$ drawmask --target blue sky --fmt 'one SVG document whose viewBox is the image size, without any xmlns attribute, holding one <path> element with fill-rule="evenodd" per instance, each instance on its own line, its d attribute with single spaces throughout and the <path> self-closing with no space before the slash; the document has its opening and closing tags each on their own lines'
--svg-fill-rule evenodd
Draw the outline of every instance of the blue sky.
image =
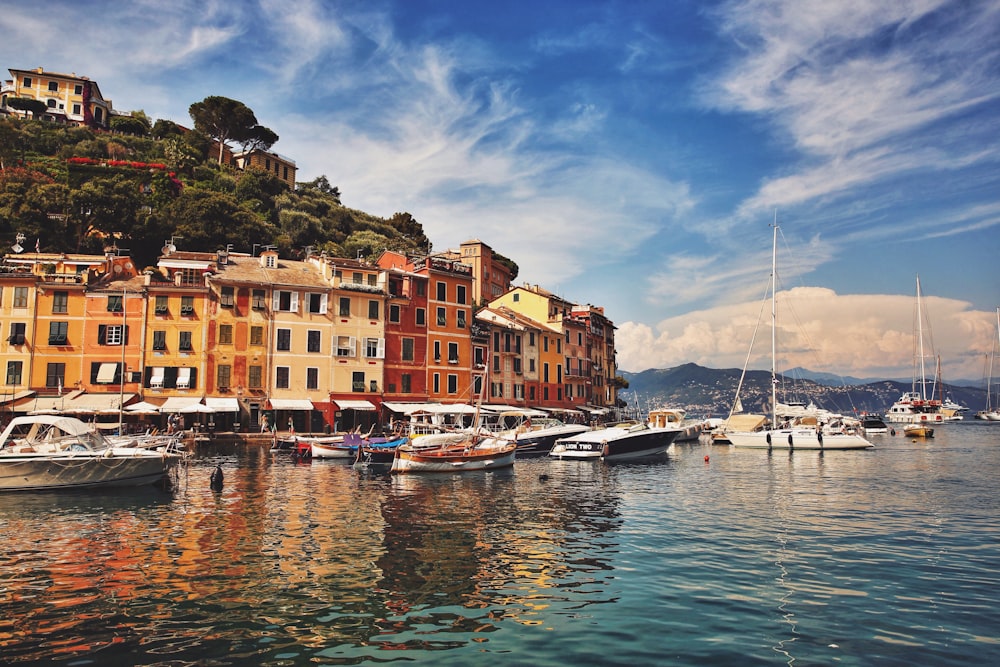
<svg viewBox="0 0 1000 667">
<path fill-rule="evenodd" d="M 619 368 L 634 371 L 694 362 L 713 367 L 742 367 L 771 270 L 771 221 L 779 221 L 779 301 L 781 368 L 799 366 L 856 376 L 910 377 L 916 276 L 922 281 L 927 334 L 942 359 L 944 379 L 983 378 L 985 354 L 996 339 L 996 309 L 1000 296 L 1000 0 L 945 0 L 537 1 L 415 0 L 339 2 L 190 0 L 83 2 L 8 3 L 0 13 L 0 68 L 43 68 L 92 77 L 117 108 L 188 123 L 187 107 L 211 94 L 242 100 L 281 138 L 273 149 L 297 161 L 300 181 L 324 175 L 341 189 L 344 204 L 378 215 L 413 213 L 438 250 L 477 237 L 520 264 L 519 282 L 538 284 L 572 300 L 603 306 L 616 325 Z M 768 348 L 753 352 L 752 367 L 768 367 Z"/>
</svg>

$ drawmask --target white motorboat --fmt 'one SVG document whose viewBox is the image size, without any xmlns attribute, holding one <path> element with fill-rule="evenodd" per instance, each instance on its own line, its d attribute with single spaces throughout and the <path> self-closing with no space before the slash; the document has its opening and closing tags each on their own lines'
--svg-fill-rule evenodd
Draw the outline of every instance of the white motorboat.
<svg viewBox="0 0 1000 667">
<path fill-rule="evenodd" d="M 681 432 L 680 428 L 664 428 L 652 427 L 647 423 L 634 423 L 593 430 L 557 440 L 549 454 L 551 458 L 563 459 L 594 460 L 598 459 L 610 461 L 652 457 L 666 453 Z"/>
<path fill-rule="evenodd" d="M 680 408 L 660 408 L 649 411 L 648 422 L 651 427 L 666 428 L 679 428 L 681 431 L 675 439 L 674 443 L 685 442 L 693 442 L 698 440 L 704 431 L 704 422 L 694 423 L 687 421 L 685 409 Z"/>
<path fill-rule="evenodd" d="M 174 451 L 152 449 L 142 446 L 122 446 L 109 443 L 99 432 L 80 420 L 62 415 L 40 415 L 14 417 L 0 436 L 0 491 L 32 491 L 145 485 L 158 482 L 166 478 L 183 457 Z"/>
</svg>

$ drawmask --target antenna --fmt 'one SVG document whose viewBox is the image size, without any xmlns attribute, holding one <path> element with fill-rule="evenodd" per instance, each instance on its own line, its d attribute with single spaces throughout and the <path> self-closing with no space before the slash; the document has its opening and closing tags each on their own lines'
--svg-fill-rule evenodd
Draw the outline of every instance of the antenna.
<svg viewBox="0 0 1000 667">
<path fill-rule="evenodd" d="M 22 244 L 25 240 L 25 235 L 22 233 L 17 233 L 15 243 L 12 247 L 12 250 L 16 253 L 20 253 L 24 251 Z"/>
</svg>

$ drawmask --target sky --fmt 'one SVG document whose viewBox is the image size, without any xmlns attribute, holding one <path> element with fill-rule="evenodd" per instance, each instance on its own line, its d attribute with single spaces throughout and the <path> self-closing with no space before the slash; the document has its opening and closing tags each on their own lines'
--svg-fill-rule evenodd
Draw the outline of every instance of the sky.
<svg viewBox="0 0 1000 667">
<path fill-rule="evenodd" d="M 774 224 L 777 220 L 777 369 L 798 367 L 856 377 L 910 378 L 914 364 L 914 332 L 923 331 L 925 367 L 940 354 L 943 379 L 982 381 L 997 332 L 1000 272 L 1000 0 L 533 0 L 333 0 L 13 1 L 0 8 L 0 69 L 40 67 L 93 78 L 116 108 L 190 125 L 189 105 L 213 94 L 238 99 L 280 137 L 273 150 L 296 161 L 299 182 L 325 175 L 341 192 L 344 205 L 383 217 L 405 210 L 421 223 L 437 251 L 477 238 L 520 265 L 517 283 L 537 284 L 574 302 L 601 306 L 615 325 L 618 369 L 634 372 L 692 362 L 714 368 L 771 367 L 769 285 Z M 914 324 L 918 275 L 922 324 Z"/>
</svg>

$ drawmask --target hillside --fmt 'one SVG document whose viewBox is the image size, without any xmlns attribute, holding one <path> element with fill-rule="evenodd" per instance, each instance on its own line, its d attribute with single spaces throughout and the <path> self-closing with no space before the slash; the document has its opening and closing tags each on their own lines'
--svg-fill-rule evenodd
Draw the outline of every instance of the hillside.
<svg viewBox="0 0 1000 667">
<path fill-rule="evenodd" d="M 726 416 L 732 405 L 741 374 L 740 369 L 710 369 L 691 363 L 668 369 L 652 369 L 637 373 L 620 373 L 629 382 L 629 388 L 621 392 L 622 399 L 631 407 L 637 406 L 644 411 L 657 406 L 678 406 L 686 409 L 692 415 Z M 807 402 L 812 401 L 823 408 L 847 414 L 857 411 L 884 412 L 905 391 L 909 391 L 911 384 L 890 380 L 886 380 L 857 385 L 830 386 L 809 380 L 781 376 L 778 391 L 779 401 L 801 400 Z M 748 371 L 741 392 L 741 400 L 745 412 L 766 412 L 770 401 L 770 388 L 771 380 L 769 371 Z M 946 396 L 968 407 L 972 413 L 985 407 L 985 390 L 946 384 L 944 392 Z"/>
<path fill-rule="evenodd" d="M 213 143 L 205 134 L 192 130 L 182 132 L 175 123 L 160 121 L 151 129 L 128 134 L 32 120 L 5 118 L 0 119 L 0 236 L 11 244 L 18 234 L 24 234 L 24 245 L 46 252 L 102 253 L 108 245 L 128 250 L 139 266 L 152 265 L 166 239 L 174 238 L 182 250 L 212 251 L 232 244 L 232 250 L 251 253 L 255 246 L 274 245 L 283 256 L 293 258 L 308 247 L 336 256 L 371 257 L 387 248 L 407 252 L 429 247 L 421 224 L 406 212 L 385 219 L 343 206 L 340 192 L 323 176 L 297 184 L 294 191 L 272 173 L 254 168 L 243 171 L 220 163 L 213 156 Z"/>
</svg>

